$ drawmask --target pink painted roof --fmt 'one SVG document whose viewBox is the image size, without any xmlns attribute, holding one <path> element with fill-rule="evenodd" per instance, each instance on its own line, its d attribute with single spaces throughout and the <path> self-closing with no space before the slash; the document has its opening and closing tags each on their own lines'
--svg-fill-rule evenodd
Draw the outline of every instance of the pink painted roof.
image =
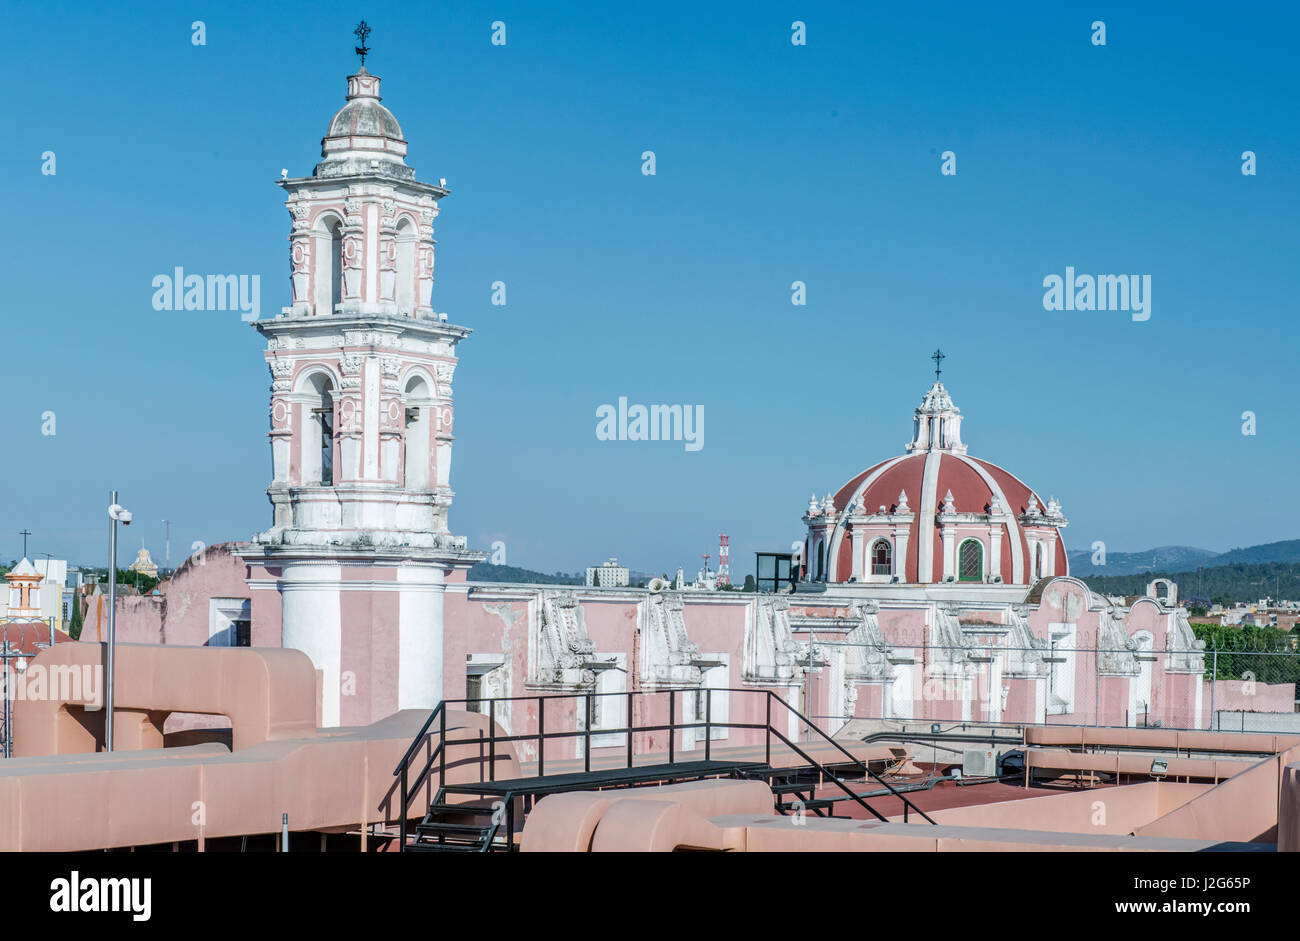
<svg viewBox="0 0 1300 941">
<path fill-rule="evenodd" d="M 910 509 L 915 516 L 909 535 L 906 581 L 919 582 L 918 554 L 927 543 L 933 558 L 933 582 L 942 579 L 942 543 L 937 534 L 930 540 L 918 539 L 921 513 L 925 509 L 938 511 L 948 493 L 952 493 L 956 510 L 961 513 L 988 514 L 994 490 L 985 479 L 985 474 L 1001 493 L 1007 507 L 1015 517 L 1025 513 L 1032 493 L 1041 509 L 1047 501 L 1005 469 L 986 461 L 945 452 L 938 452 L 939 464 L 933 491 L 924 490 L 924 474 L 928 452 L 920 452 L 878 463 L 859 473 L 836 492 L 833 503 L 838 511 L 853 503 L 860 487 L 870 479 L 862 495 L 867 513 L 877 513 L 882 506 L 889 512 L 896 512 L 900 490 L 906 493 Z M 1031 563 L 1029 546 L 1021 527 L 1017 524 L 1003 527 L 1000 569 L 1006 582 L 1012 582 L 1013 564 L 1012 539 L 1019 540 L 1024 576 L 1022 582 L 1027 581 Z M 843 539 L 836 561 L 835 580 L 847 581 L 851 572 L 851 547 Z M 1064 541 L 1057 539 L 1055 570 L 1059 575 L 1069 571 Z"/>
</svg>

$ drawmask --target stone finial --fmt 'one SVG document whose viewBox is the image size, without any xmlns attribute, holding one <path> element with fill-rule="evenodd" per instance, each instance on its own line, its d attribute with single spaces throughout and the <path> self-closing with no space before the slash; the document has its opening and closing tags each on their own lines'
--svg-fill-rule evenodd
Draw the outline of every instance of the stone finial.
<svg viewBox="0 0 1300 941">
<path fill-rule="evenodd" d="M 858 514 L 863 514 L 867 513 L 865 499 L 865 490 L 859 493 L 855 502 L 854 508 L 854 512 Z"/>
<path fill-rule="evenodd" d="M 819 511 L 817 499 L 814 492 L 810 497 L 810 501 L 807 510 L 807 515 L 811 517 L 819 515 L 820 511 Z"/>
<path fill-rule="evenodd" d="M 995 492 L 991 498 L 989 507 L 990 515 L 1000 515 L 1006 512 L 1006 507 L 1000 495 Z"/>
<path fill-rule="evenodd" d="M 1026 510 L 1026 515 L 1040 515 L 1040 507 L 1035 495 L 1031 493 Z"/>
<path fill-rule="evenodd" d="M 1049 500 L 1047 507 L 1046 515 L 1053 518 L 1060 518 L 1062 515 L 1062 508 L 1060 503 L 1053 495 Z"/>
<path fill-rule="evenodd" d="M 905 513 L 910 511 L 908 500 L 905 490 L 900 490 L 897 501 L 896 513 Z"/>
<path fill-rule="evenodd" d="M 822 502 L 821 509 L 823 514 L 829 516 L 834 514 L 835 509 L 833 499 L 831 494 L 827 493 Z"/>
<path fill-rule="evenodd" d="M 945 496 L 942 510 L 945 514 L 956 513 L 956 508 L 952 492 L 949 490 Z"/>
</svg>

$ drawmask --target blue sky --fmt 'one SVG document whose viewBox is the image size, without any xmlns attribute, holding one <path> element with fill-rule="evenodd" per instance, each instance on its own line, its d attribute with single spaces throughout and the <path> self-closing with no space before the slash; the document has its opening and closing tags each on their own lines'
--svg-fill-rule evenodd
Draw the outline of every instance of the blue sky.
<svg viewBox="0 0 1300 941">
<path fill-rule="evenodd" d="M 1300 275 L 1293 232 L 1300 195 L 1296 12 L 1165 4 L 818 4 L 338 4 L 136 5 L 133 13 L 52 3 L 9 5 L 9 131 L 0 143 L 11 231 L 2 257 L 6 423 L 0 558 L 20 553 L 19 529 L 32 529 L 31 552 L 103 564 L 107 491 L 116 486 L 137 520 L 124 545 L 162 553 L 162 518 L 172 519 L 173 562 L 195 541 L 242 539 L 269 525 L 268 379 L 258 335 L 234 313 L 154 312 L 151 278 L 173 270 L 261 274 L 264 317 L 288 301 L 287 216 L 275 178 L 309 174 L 354 66 L 352 27 L 363 16 L 373 29 L 369 62 L 411 145 L 408 161 L 425 181 L 446 177 L 453 194 L 442 202 L 434 307 L 476 331 L 460 348 L 451 526 L 478 547 L 504 540 L 510 564 L 570 571 L 615 555 L 636 569 L 694 568 L 727 529 L 737 576 L 753 569 L 753 551 L 789 546 L 810 493 L 832 491 L 862 468 L 902 450 L 939 345 L 970 449 L 1064 502 L 1071 549 L 1101 538 L 1112 551 L 1182 543 L 1217 549 L 1295 537 L 1300 520 L 1293 368 Z M 1044 311 L 1042 279 L 1070 265 L 1080 272 L 1151 274 L 1152 319 L 1138 324 L 1123 312 Z M 618 400 L 704 405 L 706 446 L 596 440 L 595 409 Z M 508 306 L 490 305 L 490 283 L 507 282 Z M 1258 176 L 1241 175 L 1242 150 L 1256 151 Z M 807 283 L 807 307 L 790 305 L 792 281 Z M 807 46 L 790 44 L 793 20 L 807 23 Z M 191 45 L 191 20 L 205 21 L 207 45 Z M 1092 46 L 1090 23 L 1106 22 L 1107 46 Z M 957 175 L 940 175 L 942 151 L 956 152 Z M 506 46 L 490 45 L 493 20 L 506 22 Z M 642 151 L 656 152 L 657 175 L 641 175 Z M 40 174 L 43 151 L 56 152 L 57 175 Z M 1257 413 L 1258 434 L 1240 433 L 1245 409 Z M 40 434 L 44 411 L 56 412 L 56 435 Z"/>
</svg>

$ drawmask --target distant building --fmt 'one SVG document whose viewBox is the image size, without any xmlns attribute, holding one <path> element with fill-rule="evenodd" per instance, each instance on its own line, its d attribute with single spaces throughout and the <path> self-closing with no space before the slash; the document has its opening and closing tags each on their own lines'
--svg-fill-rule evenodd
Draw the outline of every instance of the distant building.
<svg viewBox="0 0 1300 941">
<path fill-rule="evenodd" d="M 687 586 L 687 590 L 714 591 L 718 590 L 719 585 L 717 573 L 706 567 L 697 571 L 697 575 L 695 581 L 691 584 Z"/>
<path fill-rule="evenodd" d="M 157 565 L 153 561 L 147 548 L 142 547 L 138 552 L 136 560 L 129 566 L 128 571 L 138 572 L 141 574 L 155 578 L 159 577 L 159 570 Z"/>
<path fill-rule="evenodd" d="M 5 575 L 8 585 L 8 600 L 4 613 L 5 617 L 12 619 L 39 619 L 42 615 L 40 597 L 41 574 L 27 558 L 23 558 L 19 564 Z"/>
<path fill-rule="evenodd" d="M 36 561 L 32 564 L 41 577 L 40 588 L 40 617 L 53 620 L 54 627 L 65 631 L 71 616 L 70 604 L 65 604 L 64 596 L 68 575 L 68 562 L 63 560 L 49 558 Z"/>
<path fill-rule="evenodd" d="M 64 606 L 63 599 L 68 568 L 66 560 L 42 559 L 34 563 L 24 558 L 6 577 L 9 589 L 7 598 L 0 597 L 0 617 L 19 620 L 32 619 L 48 621 L 55 629 L 66 630 L 70 618 L 70 606 Z"/>
<path fill-rule="evenodd" d="M 616 558 L 612 558 L 607 562 L 603 563 L 599 566 L 586 568 L 586 585 L 602 587 L 627 587 L 629 583 L 629 569 L 618 564 Z"/>
</svg>

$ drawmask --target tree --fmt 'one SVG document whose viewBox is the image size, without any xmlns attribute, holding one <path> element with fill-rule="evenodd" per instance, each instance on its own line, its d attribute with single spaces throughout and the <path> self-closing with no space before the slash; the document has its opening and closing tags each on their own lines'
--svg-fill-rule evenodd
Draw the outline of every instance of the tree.
<svg viewBox="0 0 1300 941">
<path fill-rule="evenodd" d="M 137 589 L 137 594 L 148 595 L 158 583 L 158 578 L 135 571 L 119 569 L 117 573 L 117 585 L 122 586 L 130 586 Z"/>
<path fill-rule="evenodd" d="M 79 594 L 74 594 L 73 603 L 73 610 L 68 632 L 69 636 L 75 640 L 79 640 L 83 627 L 84 619 L 82 609 L 82 600 Z"/>
</svg>

